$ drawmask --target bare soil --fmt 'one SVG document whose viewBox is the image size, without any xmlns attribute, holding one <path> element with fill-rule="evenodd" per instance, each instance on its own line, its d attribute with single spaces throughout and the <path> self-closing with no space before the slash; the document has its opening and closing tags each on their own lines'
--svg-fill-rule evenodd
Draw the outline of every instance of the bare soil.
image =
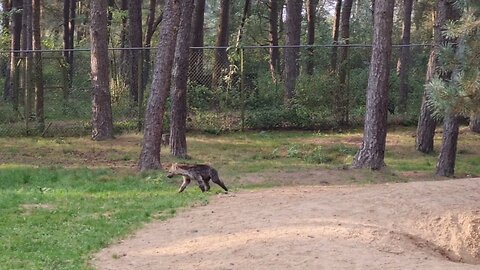
<svg viewBox="0 0 480 270">
<path fill-rule="evenodd" d="M 480 179 L 469 179 L 356 186 L 307 186 L 285 187 L 264 190 L 246 191 L 217 195 L 207 206 L 198 206 L 186 209 L 170 220 L 152 222 L 129 237 L 99 252 L 90 262 L 98 269 L 134 269 L 138 270 L 157 269 L 473 269 L 480 269 Z"/>
</svg>

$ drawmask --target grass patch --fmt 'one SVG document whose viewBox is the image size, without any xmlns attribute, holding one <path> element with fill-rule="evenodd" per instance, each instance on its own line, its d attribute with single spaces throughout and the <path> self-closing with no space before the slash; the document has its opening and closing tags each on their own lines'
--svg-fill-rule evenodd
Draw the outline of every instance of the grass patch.
<svg viewBox="0 0 480 270">
<path fill-rule="evenodd" d="M 90 269 L 86 263 L 91 254 L 132 231 L 151 219 L 163 219 L 172 216 L 179 207 L 186 206 L 197 201 L 206 202 L 208 196 L 201 193 L 192 187 L 183 194 L 176 194 L 176 186 L 166 181 L 162 176 L 150 175 L 143 178 L 131 175 L 117 176 L 110 170 L 39 168 L 12 167 L 8 168 L 2 167 L 0 171 L 0 209 L 1 214 L 0 225 L 0 269 Z"/>
</svg>

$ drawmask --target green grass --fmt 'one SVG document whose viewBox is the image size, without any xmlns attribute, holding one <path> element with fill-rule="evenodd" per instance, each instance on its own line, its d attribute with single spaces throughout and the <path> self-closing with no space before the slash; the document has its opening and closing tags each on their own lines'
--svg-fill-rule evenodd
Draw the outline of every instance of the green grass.
<svg viewBox="0 0 480 270">
<path fill-rule="evenodd" d="M 176 186 L 166 181 L 163 177 L 152 175 L 143 177 L 130 175 L 118 176 L 109 170 L 71 169 L 13 167 L 2 166 L 0 170 L 0 251 L 0 269 L 90 269 L 86 263 L 92 253 L 133 231 L 149 220 L 167 218 L 175 214 L 176 209 L 199 201 L 205 203 L 208 196 L 201 193 L 192 186 L 183 194 L 176 194 Z"/>
</svg>

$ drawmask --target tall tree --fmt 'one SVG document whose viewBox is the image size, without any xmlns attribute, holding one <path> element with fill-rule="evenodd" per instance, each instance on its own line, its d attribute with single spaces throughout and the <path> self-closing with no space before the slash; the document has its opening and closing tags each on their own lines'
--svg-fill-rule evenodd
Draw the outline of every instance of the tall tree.
<svg viewBox="0 0 480 270">
<path fill-rule="evenodd" d="M 306 4 L 307 18 L 307 44 L 311 46 L 315 43 L 315 29 L 316 13 L 316 9 L 318 2 L 318 0 L 307 0 Z M 312 75 L 314 71 L 314 61 L 313 63 L 314 56 L 314 52 L 313 47 L 309 47 L 308 50 L 308 54 L 309 56 L 307 60 L 306 67 L 306 72 L 308 75 Z"/>
<path fill-rule="evenodd" d="M 4 84 L 3 99 L 6 100 L 11 100 L 10 78 L 10 60 L 11 56 L 9 54 L 7 62 L 2 62 L 2 67 L 0 67 L 4 71 L 5 79 Z M 8 15 L 11 11 L 11 1 L 7 0 L 3 0 L 1 3 L 2 5 L 2 9 L 4 12 L 2 19 L 1 27 L 2 33 L 6 33 L 10 34 L 9 25 L 10 27 L 10 16 Z"/>
<path fill-rule="evenodd" d="M 143 57 L 144 61 L 143 66 L 143 75 L 142 80 L 143 84 L 142 86 L 144 89 L 150 77 L 151 63 L 151 51 L 150 49 L 153 36 L 155 29 L 156 10 L 157 4 L 157 0 L 150 0 L 149 5 L 149 11 L 147 19 L 147 27 L 145 35 L 144 47 L 147 47 L 143 52 Z"/>
<path fill-rule="evenodd" d="M 387 113 L 388 87 L 390 68 L 390 59 L 392 47 L 392 36 L 394 0 L 377 0 L 375 4 L 374 32 L 371 62 L 368 83 L 366 113 L 364 127 L 363 141 L 360 149 L 355 156 L 352 165 L 355 168 L 369 168 L 374 170 L 378 170 L 385 166 L 384 158 L 387 129 Z"/>
<path fill-rule="evenodd" d="M 43 131 L 45 127 L 44 108 L 44 93 L 43 70 L 43 66 L 41 48 L 42 50 L 41 41 L 41 30 L 40 26 L 41 12 L 41 0 L 33 0 L 33 48 L 35 51 L 33 56 L 34 60 L 34 81 L 35 95 L 36 105 L 35 103 L 36 112 L 37 128 L 39 131 Z"/>
<path fill-rule="evenodd" d="M 191 42 L 192 47 L 204 47 L 204 27 L 205 5 L 205 0 L 195 0 L 194 5 L 194 9 L 192 19 Z M 192 49 L 190 56 L 190 79 L 196 81 L 197 83 L 204 84 L 205 82 L 203 79 L 203 49 Z"/>
<path fill-rule="evenodd" d="M 96 141 L 113 139 L 113 122 L 109 84 L 109 72 L 108 49 L 108 20 L 107 1 L 101 0 L 91 0 L 91 24 L 90 29 L 91 51 L 91 70 L 92 92 L 92 139 Z"/>
<path fill-rule="evenodd" d="M 192 0 L 183 0 L 181 6 L 181 17 L 177 36 L 173 72 L 173 82 L 171 91 L 172 95 L 172 106 L 170 126 L 170 151 L 172 155 L 177 157 L 186 158 L 187 156 L 186 130 L 187 108 L 187 91 L 188 69 L 190 48 L 190 37 L 191 31 L 190 27 L 192 22 L 192 16 L 194 1 Z"/>
<path fill-rule="evenodd" d="M 348 62 L 348 46 L 344 46 L 340 48 L 340 56 L 338 65 L 339 69 L 338 73 L 339 79 L 339 91 L 337 91 L 336 102 L 336 110 L 337 114 L 336 118 L 338 122 L 342 125 L 348 124 L 349 120 L 349 96 L 347 82 L 347 75 L 349 67 Z M 350 22 L 353 0 L 343 0 L 343 6 L 341 10 L 341 31 L 340 35 L 342 44 L 347 45 L 350 43 Z"/>
<path fill-rule="evenodd" d="M 138 48 L 142 47 L 142 18 L 141 14 L 142 0 L 129 0 L 128 10 L 129 32 L 130 47 L 131 47 L 136 49 L 131 50 L 129 54 L 130 58 L 129 63 L 131 69 L 129 73 L 130 77 L 129 83 L 131 100 L 135 103 L 139 102 L 138 101 L 139 95 L 139 91 L 142 91 L 142 53 Z"/>
<path fill-rule="evenodd" d="M 302 10 L 302 1 L 296 0 L 287 0 L 286 3 L 285 37 L 285 43 L 286 47 L 284 52 L 285 56 L 284 81 L 285 85 L 285 102 L 289 102 L 294 97 L 296 81 L 299 74 L 299 54 L 300 50 L 298 46 L 300 45 Z"/>
<path fill-rule="evenodd" d="M 222 73 L 228 66 L 228 56 L 226 47 L 228 46 L 229 42 L 229 31 L 230 4 L 230 0 L 221 0 L 220 13 L 220 17 L 217 30 L 217 36 L 215 46 L 220 48 L 215 49 L 215 62 L 212 80 L 213 85 L 217 85 L 221 77 Z"/>
<path fill-rule="evenodd" d="M 342 5 L 342 0 L 336 0 L 334 21 L 332 35 L 333 43 L 330 61 L 331 70 L 336 72 L 337 66 L 337 53 L 338 49 L 336 45 L 338 45 L 339 32 L 340 26 L 341 11 Z"/>
<path fill-rule="evenodd" d="M 156 59 L 155 68 L 152 84 L 151 91 L 146 110 L 145 118 L 144 139 L 139 161 L 139 170 L 144 170 L 161 169 L 160 155 L 161 145 L 161 138 L 163 130 L 163 119 L 165 111 L 166 100 L 169 93 L 171 78 L 171 74 L 174 57 L 178 27 L 181 14 L 179 1 L 175 0 L 165 0 L 164 14 L 160 34 Z"/>
<path fill-rule="evenodd" d="M 65 0 L 64 3 L 63 17 L 64 41 L 64 57 L 67 68 L 68 78 L 68 88 L 72 88 L 72 81 L 74 69 L 74 53 L 72 50 L 74 47 L 75 20 L 76 14 L 76 0 Z"/>
<path fill-rule="evenodd" d="M 20 73 L 18 69 L 20 54 L 18 51 L 21 47 L 22 16 L 20 11 L 23 6 L 23 0 L 12 0 L 12 11 L 13 11 L 11 27 L 11 43 L 10 66 L 10 95 L 12 100 L 13 108 L 17 113 L 19 108 L 20 80 Z"/>
<path fill-rule="evenodd" d="M 407 103 L 409 88 L 409 81 L 408 75 L 410 63 L 410 46 L 411 26 L 412 18 L 413 0 L 403 0 L 403 26 L 402 43 L 401 54 L 398 63 L 397 71 L 399 76 L 399 94 L 398 109 L 401 114 L 406 112 Z"/>
<path fill-rule="evenodd" d="M 271 46 L 269 49 L 270 58 L 269 59 L 270 71 L 274 79 L 274 81 L 280 71 L 280 52 L 278 47 L 279 43 L 279 27 L 278 23 L 279 17 L 279 6 L 277 0 L 269 0 L 268 4 L 269 10 L 269 45 Z"/>
<path fill-rule="evenodd" d="M 32 0 L 23 0 L 22 21 L 22 48 L 25 52 L 23 54 L 25 61 L 25 71 L 23 78 L 24 100 L 24 115 L 27 131 L 28 133 L 29 125 L 29 121 L 33 115 L 32 111 L 33 107 L 34 99 L 33 76 L 33 54 L 31 50 L 33 49 L 33 43 L 32 36 L 33 38 L 32 19 Z"/>
<path fill-rule="evenodd" d="M 443 34 L 446 23 L 454 18 L 455 14 L 452 1 L 448 0 L 437 0 L 436 13 L 434 27 L 434 46 L 431 51 L 428 64 L 426 80 L 428 84 L 436 75 L 436 71 L 438 68 L 438 57 L 442 44 L 448 41 Z M 427 90 L 426 88 L 423 97 L 419 119 L 417 127 L 416 144 L 416 149 L 421 152 L 426 153 L 431 153 L 433 150 L 436 121 L 432 116 L 432 112 L 428 104 L 429 104 Z M 445 80 L 449 80 L 452 73 L 440 73 L 440 77 Z"/>
<path fill-rule="evenodd" d="M 434 148 L 434 138 L 436 126 L 436 121 L 432 115 L 432 111 L 428 105 L 428 94 L 425 89 L 422 99 L 422 103 L 416 132 L 416 150 L 425 153 L 431 153 Z M 434 78 L 435 74 L 436 65 L 437 59 L 436 61 L 437 54 L 434 49 L 432 49 L 427 66 L 426 81 L 428 83 Z"/>
</svg>

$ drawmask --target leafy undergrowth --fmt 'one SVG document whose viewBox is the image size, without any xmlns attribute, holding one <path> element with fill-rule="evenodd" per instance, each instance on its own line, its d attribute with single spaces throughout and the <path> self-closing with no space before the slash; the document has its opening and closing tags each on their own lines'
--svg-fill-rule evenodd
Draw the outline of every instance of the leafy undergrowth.
<svg viewBox="0 0 480 270">
<path fill-rule="evenodd" d="M 177 208 L 193 204 L 195 202 L 206 203 L 208 197 L 193 188 L 182 194 L 176 194 L 176 187 L 161 177 L 153 174 L 144 177 L 128 175 L 120 176 L 116 175 L 110 170 L 35 168 L 20 167 L 16 168 L 0 168 L 0 262 L 0 269 L 90 269 L 86 263 L 91 254 L 132 231 L 151 219 L 163 219 L 174 215 Z"/>
</svg>

